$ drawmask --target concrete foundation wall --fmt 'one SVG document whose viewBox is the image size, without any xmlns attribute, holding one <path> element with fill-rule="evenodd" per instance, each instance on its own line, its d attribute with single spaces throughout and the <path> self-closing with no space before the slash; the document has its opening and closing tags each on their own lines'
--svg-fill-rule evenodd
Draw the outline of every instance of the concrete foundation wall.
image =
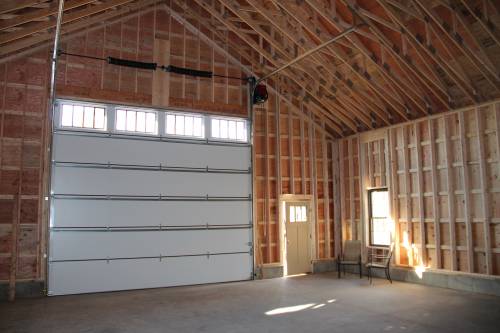
<svg viewBox="0 0 500 333">
<path fill-rule="evenodd" d="M 413 268 L 395 267 L 391 267 L 390 273 L 393 280 L 398 281 L 426 285 L 434 287 L 438 287 L 465 291 L 491 295 L 500 296 L 500 278 L 492 276 L 477 274 L 462 273 L 439 270 L 428 269 L 424 271 L 417 271 Z M 372 270 L 373 276 L 385 279 L 385 274 L 382 269 Z M 358 268 L 353 266 L 346 266 L 346 272 L 354 274 L 358 274 Z M 363 266 L 363 276 L 367 277 L 367 270 Z M 335 264 L 333 269 L 336 271 Z"/>
</svg>

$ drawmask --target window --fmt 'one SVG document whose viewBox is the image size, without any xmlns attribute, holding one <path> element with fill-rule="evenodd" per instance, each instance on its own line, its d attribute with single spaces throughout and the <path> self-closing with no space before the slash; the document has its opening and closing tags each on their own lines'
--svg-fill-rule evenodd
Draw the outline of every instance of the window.
<svg viewBox="0 0 500 333">
<path fill-rule="evenodd" d="M 247 128 L 246 121 L 242 120 L 219 118 L 211 118 L 211 138 L 235 141 L 247 142 Z"/>
<path fill-rule="evenodd" d="M 205 138 L 204 131 L 203 117 L 196 115 L 189 115 L 170 113 L 166 113 L 166 134 L 169 135 L 182 136 L 186 137 Z"/>
<path fill-rule="evenodd" d="M 104 107 L 81 104 L 61 103 L 61 121 L 60 123 L 61 127 L 67 127 L 87 129 L 104 130 L 106 129 L 106 112 Z"/>
<path fill-rule="evenodd" d="M 370 237 L 370 244 L 376 246 L 389 246 L 391 242 L 391 233 L 389 223 L 389 198 L 387 189 L 373 189 L 368 192 L 369 196 Z"/>
<path fill-rule="evenodd" d="M 119 131 L 135 133 L 153 134 L 157 134 L 157 113 L 153 111 L 145 111 L 124 109 L 116 108 L 116 118 L 115 129 Z"/>
<path fill-rule="evenodd" d="M 301 222 L 307 222 L 307 210 L 305 205 L 293 205 L 289 206 L 289 213 L 290 223 Z"/>
</svg>

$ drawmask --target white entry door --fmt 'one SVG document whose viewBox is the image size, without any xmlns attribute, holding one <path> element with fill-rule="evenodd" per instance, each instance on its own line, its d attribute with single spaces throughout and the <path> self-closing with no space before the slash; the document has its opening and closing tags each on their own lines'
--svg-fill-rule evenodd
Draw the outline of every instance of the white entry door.
<svg viewBox="0 0 500 333">
<path fill-rule="evenodd" d="M 293 275 L 303 273 L 307 273 L 311 271 L 310 244 L 309 217 L 308 204 L 297 202 L 298 203 L 287 202 L 285 206 L 286 208 L 286 248 L 287 270 L 287 275 Z"/>
<path fill-rule="evenodd" d="M 83 123 L 88 108 L 93 107 L 95 116 L 100 112 L 99 106 L 63 101 L 60 105 L 71 105 L 73 112 L 71 126 L 62 126 L 63 121 L 70 122 L 61 107 L 56 118 L 56 130 L 53 136 L 52 184 L 49 265 L 49 295 L 57 295 L 161 287 L 252 279 L 253 271 L 252 242 L 252 205 L 251 148 L 248 143 L 226 142 L 203 139 L 160 137 L 166 117 L 165 112 L 153 111 L 156 130 L 150 135 L 115 131 L 118 122 L 117 107 L 104 104 L 105 124 L 95 119 L 88 124 L 99 123 L 104 128 L 77 128 L 80 115 L 75 114 L 83 107 Z M 130 113 L 138 122 L 150 116 Z M 185 115 L 184 123 L 194 122 L 190 115 Z M 205 124 L 209 123 L 210 117 L 200 116 Z"/>
</svg>

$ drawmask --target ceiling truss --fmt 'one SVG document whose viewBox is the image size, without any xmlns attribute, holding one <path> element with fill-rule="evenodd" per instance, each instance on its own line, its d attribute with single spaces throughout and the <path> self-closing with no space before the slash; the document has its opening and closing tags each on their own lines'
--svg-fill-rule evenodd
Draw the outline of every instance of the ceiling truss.
<svg viewBox="0 0 500 333">
<path fill-rule="evenodd" d="M 500 19 L 498 2 L 490 0 L 258 0 L 66 0 L 62 33 L 69 34 L 113 18 L 159 3 L 189 14 L 217 40 L 227 40 L 231 49 L 260 76 L 334 37 L 352 25 L 361 25 L 355 32 L 287 69 L 269 82 L 280 87 L 283 92 L 303 101 L 316 116 L 325 121 L 325 125 L 339 136 L 383 126 L 454 108 L 483 102 L 500 97 Z M 5 57 L 51 40 L 56 20 L 57 0 L 11 0 L 0 3 L 0 56 Z"/>
</svg>

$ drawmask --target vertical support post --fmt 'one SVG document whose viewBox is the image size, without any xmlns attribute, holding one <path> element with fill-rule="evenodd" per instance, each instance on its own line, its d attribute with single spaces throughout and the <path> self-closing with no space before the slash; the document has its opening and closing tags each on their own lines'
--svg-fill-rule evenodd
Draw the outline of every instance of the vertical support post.
<svg viewBox="0 0 500 333">
<path fill-rule="evenodd" d="M 323 176 L 323 200 L 325 231 L 325 256 L 329 259 L 331 256 L 331 239 L 330 215 L 329 206 L 330 200 L 329 195 L 328 172 L 328 152 L 326 138 L 323 131 L 321 139 L 322 141 L 322 162 Z M 324 121 L 323 123 L 323 129 L 324 127 Z"/>
<path fill-rule="evenodd" d="M 258 237 L 258 222 L 256 218 L 256 210 L 257 200 L 255 196 L 256 192 L 256 185 L 255 178 L 256 174 L 254 169 L 256 164 L 255 161 L 254 134 L 255 126 L 254 128 L 255 121 L 253 109 L 253 95 L 255 79 L 253 77 L 248 79 L 248 84 L 247 117 L 250 122 L 249 127 L 250 159 L 252 163 L 251 168 L 252 203 L 251 215 L 252 227 L 252 245 L 253 249 L 252 272 L 252 279 L 255 279 L 256 275 L 256 268 L 260 261 L 261 264 L 260 247 L 260 243 Z"/>
<path fill-rule="evenodd" d="M 409 154 L 409 150 L 408 133 L 407 126 L 403 126 L 402 129 L 403 133 L 403 137 L 402 148 L 404 159 L 405 190 L 406 216 L 407 229 L 406 227 L 409 248 L 408 251 L 409 266 L 414 266 L 413 243 L 413 233 L 412 210 L 412 206 L 411 201 L 412 199 L 410 167 Z"/>
<path fill-rule="evenodd" d="M 426 244 L 426 231 L 424 211 L 424 197 L 423 174 L 423 170 L 422 147 L 420 129 L 420 122 L 414 122 L 415 140 L 415 144 L 417 157 L 416 159 L 417 167 L 418 195 L 419 218 L 420 258 L 420 263 L 425 267 L 427 263 Z"/>
<path fill-rule="evenodd" d="M 290 104 L 288 107 L 288 143 L 289 147 L 288 151 L 289 157 L 289 180 L 290 192 L 291 194 L 295 194 L 295 188 L 294 165 L 294 160 L 293 137 L 293 116 L 292 114 Z"/>
<path fill-rule="evenodd" d="M 344 165 L 345 161 L 344 154 L 344 144 L 347 139 L 341 139 L 337 141 L 338 149 L 339 176 L 340 190 L 340 217 L 342 233 L 341 242 L 347 239 L 347 230 L 346 221 L 347 223 L 345 208 L 346 197 L 345 195 L 346 191 L 345 186 L 345 176 Z M 341 255 L 341 247 L 339 253 L 338 251 L 337 255 Z"/>
<path fill-rule="evenodd" d="M 400 264 L 400 253 L 401 241 L 399 225 L 399 191 L 398 168 L 398 162 L 396 147 L 397 141 L 395 138 L 395 129 L 388 129 L 388 134 L 387 132 L 388 139 L 390 166 L 390 191 L 392 203 L 391 208 L 392 218 L 394 225 L 395 258 L 396 264 Z"/>
<path fill-rule="evenodd" d="M 463 172 L 463 181 L 464 209 L 464 214 L 466 226 L 467 243 L 468 255 L 469 260 L 468 265 L 469 272 L 474 272 L 474 250 L 472 236 L 473 231 L 472 227 L 470 191 L 470 182 L 469 178 L 470 174 L 469 169 L 468 152 L 466 138 L 467 140 L 467 134 L 465 130 L 465 126 L 464 111 L 458 112 L 459 118 L 459 131 L 460 135 L 461 157 Z"/>
<path fill-rule="evenodd" d="M 455 202 L 455 187 L 453 173 L 454 171 L 453 166 L 453 162 L 451 152 L 449 124 L 447 120 L 451 120 L 451 117 L 445 117 L 443 118 L 444 122 L 444 136 L 445 148 L 446 160 L 448 192 L 448 213 L 450 241 L 451 266 L 451 270 L 457 270 L 456 238 L 456 227 L 455 223 L 456 219 Z M 473 256 L 468 247 L 469 262 L 473 262 L 472 261 Z"/>
<path fill-rule="evenodd" d="M 368 205 L 364 205 L 365 195 L 368 200 L 368 193 L 364 190 L 368 187 L 372 187 L 376 184 L 372 181 L 375 179 L 374 174 L 374 163 L 371 164 L 371 171 L 366 170 L 367 159 L 373 158 L 373 144 L 368 144 L 371 142 L 361 142 L 361 136 L 357 135 L 357 147 L 358 152 L 357 156 L 358 162 L 358 187 L 359 222 L 358 226 L 360 235 L 357 237 L 361 240 L 362 248 L 361 255 L 364 262 L 367 258 L 367 253 L 366 248 L 370 243 L 368 235 L 369 231 L 368 221 L 363 217 L 368 215 Z"/>
<path fill-rule="evenodd" d="M 486 168 L 487 161 L 486 159 L 484 137 L 484 128 L 482 116 L 479 108 L 476 108 L 475 110 L 479 150 L 479 161 L 481 185 L 483 218 L 484 247 L 486 270 L 486 274 L 491 275 L 493 270 L 493 265 L 491 249 L 490 226 L 490 198 L 488 184 L 488 174 Z"/>
<path fill-rule="evenodd" d="M 300 140 L 301 162 L 301 192 L 304 196 L 306 193 L 306 180 L 305 169 L 306 165 L 305 158 L 305 141 L 304 134 L 305 130 L 304 126 L 304 121 L 303 117 L 300 117 Z M 300 104 L 300 108 L 303 113 L 303 102 L 301 99 Z"/>
<path fill-rule="evenodd" d="M 354 195 L 354 176 L 353 169 L 354 171 L 353 160 L 353 145 L 352 138 L 349 138 L 348 144 L 349 172 L 349 199 L 351 230 L 351 240 L 355 240 L 358 238 L 356 225 L 355 218 Z"/>
<path fill-rule="evenodd" d="M 386 144 L 387 140 L 386 139 L 383 139 L 379 140 L 379 157 L 380 185 L 382 186 L 387 186 L 386 171 Z"/>
<path fill-rule="evenodd" d="M 435 242 L 436 268 L 440 269 L 442 265 L 441 248 L 440 221 L 439 210 L 439 196 L 437 172 L 436 153 L 436 140 L 434 131 L 433 120 L 429 119 L 427 122 L 429 133 L 430 150 L 432 181 L 433 210 L 433 211 Z"/>
<path fill-rule="evenodd" d="M 341 213 L 341 204 L 340 200 L 342 193 L 340 186 L 340 172 L 339 163 L 340 165 L 339 146 L 340 142 L 337 140 L 331 143 L 332 155 L 332 170 L 333 184 L 332 182 L 333 190 L 333 203 L 334 225 L 334 257 L 339 256 L 341 251 L 342 229 L 341 222 L 342 224 Z"/>
<path fill-rule="evenodd" d="M 274 113 L 275 121 L 275 163 L 276 171 L 275 169 L 276 179 L 276 199 L 278 212 L 277 213 L 279 226 L 278 229 L 283 228 L 283 222 L 284 218 L 282 215 L 281 202 L 280 200 L 282 192 L 281 162 L 281 150 L 280 127 L 280 102 L 279 87 L 279 83 L 276 83 L 276 91 L 277 91 L 275 99 L 275 115 Z M 285 263 L 286 245 L 286 239 L 282 238 L 285 243 L 280 247 L 280 258 L 283 263 Z M 285 231 L 279 233 L 281 235 L 285 234 Z"/>
<path fill-rule="evenodd" d="M 366 156 L 368 164 L 368 174 L 367 172 L 368 180 L 367 185 L 370 187 L 375 187 L 375 181 L 374 183 L 375 175 L 375 166 L 373 156 L 374 158 L 374 151 L 373 146 L 374 148 L 374 142 L 372 141 L 368 141 L 370 142 L 366 142 Z M 365 157 L 365 154 L 361 155 Z M 361 160 L 360 163 L 362 163 Z"/>
<path fill-rule="evenodd" d="M 18 244 L 19 236 L 18 238 L 20 223 L 19 224 L 20 204 L 20 196 L 17 192 L 13 197 L 13 210 L 12 229 L 11 231 L 12 235 L 11 258 L 10 263 L 9 284 L 8 299 L 11 303 L 15 300 L 16 290 L 17 263 L 18 251 Z M 17 182 L 20 183 L 20 179 L 18 177 Z M 19 184 L 17 184 L 17 188 L 20 188 Z"/>
<path fill-rule="evenodd" d="M 264 169 L 265 181 L 265 198 L 264 203 L 265 233 L 267 248 L 267 263 L 272 263 L 272 241 L 270 233 L 271 233 L 270 208 L 270 186 L 269 155 L 269 115 L 267 104 L 263 111 L 264 115 L 264 126 L 265 130 L 264 141 L 264 149 L 265 155 L 264 159 L 265 165 Z"/>
<path fill-rule="evenodd" d="M 48 127 L 50 131 L 48 134 L 48 143 L 46 156 L 45 160 L 48 166 L 46 189 L 46 207 L 48 212 L 47 217 L 47 226 L 50 226 L 51 212 L 50 212 L 52 203 L 51 194 L 51 183 L 52 179 L 51 175 L 52 173 L 51 169 L 52 151 L 53 141 L 54 123 L 56 88 L 56 80 L 57 68 L 58 52 L 64 8 L 65 0 L 59 0 L 59 4 L 54 39 L 54 43 L 51 60 L 51 70 L 50 83 L 48 107 Z M 47 247 L 44 256 L 45 258 L 49 258 L 49 252 L 50 250 L 48 246 L 50 237 L 50 232 L 47 232 L 45 243 Z M 48 281 L 48 270 L 46 270 L 45 283 Z"/>
</svg>

